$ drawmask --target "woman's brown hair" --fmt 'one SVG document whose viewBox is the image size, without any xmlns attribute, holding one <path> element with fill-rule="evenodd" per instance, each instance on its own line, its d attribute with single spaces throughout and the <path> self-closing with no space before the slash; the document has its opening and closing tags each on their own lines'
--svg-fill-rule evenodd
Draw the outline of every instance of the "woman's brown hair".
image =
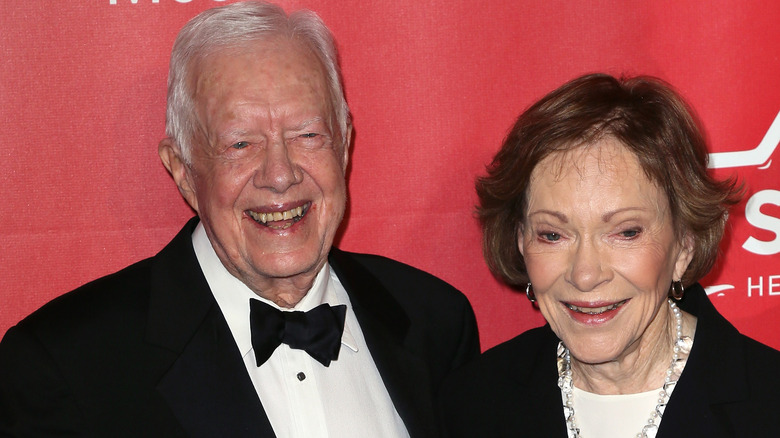
<svg viewBox="0 0 780 438">
<path fill-rule="evenodd" d="M 635 155 L 647 176 L 664 191 L 668 199 L 677 237 L 681 240 L 687 236 L 693 241 L 693 258 L 681 280 L 686 286 L 696 282 L 710 270 L 715 261 L 728 214 L 728 208 L 739 200 L 740 191 L 734 180 L 717 181 L 707 174 L 708 155 L 706 142 L 693 111 L 669 85 L 658 79 L 644 76 L 620 79 L 604 74 L 591 74 L 574 79 L 548 94 L 521 114 L 507 136 L 484 176 L 477 179 L 476 187 L 480 202 L 477 212 L 483 228 L 483 251 L 490 270 L 513 286 L 528 283 L 525 262 L 518 248 L 518 229 L 525 219 L 528 188 L 534 168 L 548 155 L 589 145 L 608 136 L 616 139 Z"/>
</svg>

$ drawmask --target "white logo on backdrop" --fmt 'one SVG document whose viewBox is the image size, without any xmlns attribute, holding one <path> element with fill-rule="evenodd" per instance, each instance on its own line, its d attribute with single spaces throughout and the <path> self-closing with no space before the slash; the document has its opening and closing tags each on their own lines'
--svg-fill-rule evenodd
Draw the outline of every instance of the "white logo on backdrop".
<svg viewBox="0 0 780 438">
<path fill-rule="evenodd" d="M 774 121 L 757 147 L 751 150 L 728 152 L 713 153 L 709 154 L 709 168 L 726 168 L 737 167 L 758 166 L 767 163 L 758 169 L 767 169 L 771 163 L 770 157 L 780 142 L 780 111 Z"/>
<path fill-rule="evenodd" d="M 746 221 L 755 227 L 774 233 L 775 238 L 768 241 L 761 240 L 753 236 L 749 236 L 742 245 L 743 249 L 754 254 L 765 256 L 770 256 L 780 253 L 780 219 L 761 212 L 761 206 L 769 204 L 780 206 L 780 190 L 766 189 L 753 194 L 748 201 L 745 208 Z M 779 112 L 762 140 L 756 148 L 743 151 L 713 153 L 709 154 L 709 168 L 727 168 L 756 166 L 760 170 L 767 170 L 772 164 L 771 157 L 780 142 L 780 114 Z M 755 291 L 760 296 L 764 296 L 764 277 L 760 276 L 756 278 L 747 277 L 747 293 L 750 298 Z M 768 291 L 768 295 L 780 295 L 780 284 L 775 281 L 780 277 L 775 275 L 768 275 L 766 284 Z M 726 284 L 706 287 L 707 294 L 724 295 L 724 291 L 736 288 L 732 285 Z"/>
<path fill-rule="evenodd" d="M 189 3 L 193 1 L 194 0 L 173 0 L 177 3 Z M 145 2 L 142 0 L 128 0 L 124 2 L 130 1 L 129 2 L 129 3 L 136 4 L 140 2 Z M 109 0 L 109 4 L 111 5 L 115 5 L 119 3 L 119 0 Z M 150 2 L 156 4 L 160 3 L 160 0 L 150 0 Z M 217 2 L 222 2 L 226 0 L 224 0 L 211 0 Z"/>
</svg>

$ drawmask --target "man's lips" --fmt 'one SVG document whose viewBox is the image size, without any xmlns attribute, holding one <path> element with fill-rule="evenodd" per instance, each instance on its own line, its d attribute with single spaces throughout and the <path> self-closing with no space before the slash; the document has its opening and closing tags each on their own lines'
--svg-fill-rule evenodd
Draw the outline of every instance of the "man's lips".
<svg viewBox="0 0 780 438">
<path fill-rule="evenodd" d="M 281 230 L 286 229 L 304 218 L 311 206 L 311 202 L 307 202 L 306 204 L 286 210 L 270 212 L 258 212 L 251 210 L 247 210 L 248 216 L 258 223 L 267 227 Z"/>
</svg>

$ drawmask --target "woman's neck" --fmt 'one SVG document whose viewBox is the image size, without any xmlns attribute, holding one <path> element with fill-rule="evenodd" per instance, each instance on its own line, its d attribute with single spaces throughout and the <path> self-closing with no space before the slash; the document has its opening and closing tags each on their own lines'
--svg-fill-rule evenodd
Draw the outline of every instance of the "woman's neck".
<svg viewBox="0 0 780 438">
<path fill-rule="evenodd" d="M 673 344 L 676 340 L 676 321 L 669 306 L 664 306 L 642 336 L 632 347 L 619 357 L 612 361 L 596 364 L 582 363 L 572 356 L 571 361 L 574 387 L 597 394 L 631 394 L 649 391 L 659 388 L 663 385 L 666 372 L 669 369 L 673 353 Z M 683 335 L 693 338 L 697 318 L 682 311 Z"/>
</svg>

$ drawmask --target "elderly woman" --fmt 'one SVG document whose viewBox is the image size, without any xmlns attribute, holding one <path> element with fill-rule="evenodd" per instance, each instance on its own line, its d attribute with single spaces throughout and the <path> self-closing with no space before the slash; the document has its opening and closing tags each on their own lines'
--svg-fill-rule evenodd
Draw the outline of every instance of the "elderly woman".
<svg viewBox="0 0 780 438">
<path fill-rule="evenodd" d="M 451 378 L 441 395 L 443 421 L 450 437 L 723 437 L 780 437 L 775 404 L 780 393 L 780 353 L 743 336 L 718 313 L 697 281 L 713 266 L 729 207 L 739 199 L 734 183 L 714 181 L 707 173 L 707 151 L 704 139 L 688 107 L 668 86 L 656 79 L 642 77 L 620 80 L 599 73 L 578 78 L 547 95 L 519 117 L 485 176 L 477 181 L 486 260 L 494 273 L 523 290 L 548 322 L 492 349 Z"/>
</svg>

